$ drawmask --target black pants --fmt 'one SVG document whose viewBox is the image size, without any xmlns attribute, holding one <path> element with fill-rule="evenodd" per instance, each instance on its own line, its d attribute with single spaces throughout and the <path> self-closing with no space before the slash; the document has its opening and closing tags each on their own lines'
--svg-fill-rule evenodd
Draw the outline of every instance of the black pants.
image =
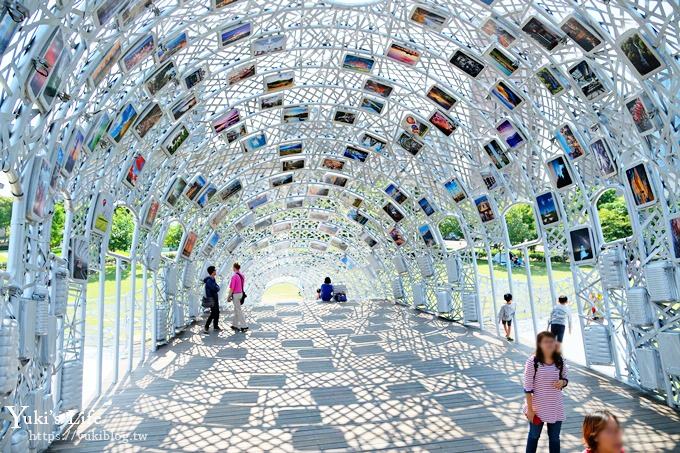
<svg viewBox="0 0 680 453">
<path fill-rule="evenodd" d="M 217 300 L 215 300 L 215 302 L 211 308 L 210 314 L 206 321 L 205 328 L 209 328 L 209 326 L 212 319 L 213 322 L 213 327 L 216 328 L 218 327 L 219 317 L 220 312 L 219 311 L 219 304 Z"/>
<path fill-rule="evenodd" d="M 551 324 L 550 327 L 550 331 L 556 336 L 556 340 L 562 344 L 565 332 L 565 330 L 566 326 L 561 324 Z"/>
</svg>

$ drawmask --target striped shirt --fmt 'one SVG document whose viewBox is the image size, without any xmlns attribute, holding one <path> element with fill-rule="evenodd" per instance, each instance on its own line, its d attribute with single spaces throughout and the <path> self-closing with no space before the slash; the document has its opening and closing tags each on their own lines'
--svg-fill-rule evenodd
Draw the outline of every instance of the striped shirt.
<svg viewBox="0 0 680 453">
<path fill-rule="evenodd" d="M 526 360 L 524 375 L 524 389 L 525 393 L 533 393 L 533 410 L 542 421 L 548 423 L 552 423 L 565 420 L 565 414 L 563 396 L 562 390 L 554 389 L 553 384 L 559 380 L 559 370 L 555 364 L 547 365 L 539 363 L 534 376 L 534 357 L 533 355 Z M 564 362 L 562 374 L 562 379 L 568 380 L 568 367 Z M 523 409 L 524 413 L 528 412 L 525 404 Z"/>
</svg>

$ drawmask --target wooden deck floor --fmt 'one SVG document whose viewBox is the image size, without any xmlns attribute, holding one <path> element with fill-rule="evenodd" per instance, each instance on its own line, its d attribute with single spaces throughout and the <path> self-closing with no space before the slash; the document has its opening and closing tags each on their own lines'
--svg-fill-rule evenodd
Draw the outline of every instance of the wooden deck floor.
<svg viewBox="0 0 680 453">
<path fill-rule="evenodd" d="M 459 325 L 446 323 L 386 302 L 372 302 L 323 305 L 315 301 L 252 307 L 249 313 L 252 331 L 244 335 L 225 331 L 203 336 L 198 325 L 155 355 L 145 366 L 137 370 L 122 389 L 112 394 L 95 425 L 82 426 L 72 442 L 54 443 L 52 450 L 165 452 L 170 451 L 374 451 L 523 451 L 527 423 L 520 414 L 522 400 L 521 369 L 529 350 Z M 571 382 L 566 392 L 568 408 L 562 436 L 563 451 L 581 451 L 579 432 L 583 414 L 590 408 L 609 407 L 625 421 L 626 451 L 649 452 L 680 451 L 680 414 L 632 389 L 583 369 L 571 367 Z M 547 439 L 542 438 L 539 451 L 547 451 Z"/>
</svg>

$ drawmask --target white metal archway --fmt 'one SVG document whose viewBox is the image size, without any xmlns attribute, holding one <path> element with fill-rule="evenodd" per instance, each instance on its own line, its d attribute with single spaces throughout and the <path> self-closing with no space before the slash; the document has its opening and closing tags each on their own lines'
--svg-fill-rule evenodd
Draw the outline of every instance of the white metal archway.
<svg viewBox="0 0 680 453">
<path fill-rule="evenodd" d="M 101 393 L 108 331 L 107 296 L 116 298 L 116 322 L 125 319 L 127 370 L 198 315 L 199 276 L 208 263 L 242 262 L 245 272 L 267 281 L 297 269 L 302 288 L 314 285 L 327 274 L 338 275 L 358 296 L 389 298 L 485 329 L 501 289 L 521 289 L 535 330 L 546 303 L 566 288 L 551 273 L 552 259 L 568 257 L 587 364 L 606 367 L 614 376 L 656 392 L 678 407 L 680 323 L 676 277 L 680 248 L 678 209 L 679 10 L 676 1 L 516 2 L 509 0 L 324 2 L 131 0 L 43 2 L 28 0 L 5 3 L 0 18 L 0 155 L 15 196 L 8 266 L 2 277 L 3 340 L 18 354 L 10 357 L 2 386 L 5 402 L 70 413 L 81 409 L 87 331 L 96 335 L 96 393 Z M 527 258 L 521 285 L 508 264 L 507 281 L 494 277 L 494 266 L 481 278 L 478 256 L 513 250 L 501 213 L 517 202 L 531 203 L 540 220 L 538 241 L 518 247 L 525 259 L 531 246 L 541 246 L 547 258 L 547 288 L 537 285 Z M 137 219 L 130 257 L 112 257 L 118 270 L 116 294 L 106 294 L 106 267 L 112 208 L 117 202 L 130 206 Z M 604 186 L 624 191 L 635 235 L 615 243 L 604 243 L 594 203 Z M 467 248 L 449 252 L 435 226 L 450 214 L 460 220 Z M 67 217 L 61 256 L 50 253 L 49 238 L 53 205 L 63 200 Z M 160 244 L 170 221 L 177 219 L 186 230 L 177 256 L 160 255 Z M 88 293 L 88 280 L 98 282 L 97 298 Z M 7 422 L 0 442 L 12 442 Z M 86 321 L 98 315 L 96 328 Z"/>
</svg>

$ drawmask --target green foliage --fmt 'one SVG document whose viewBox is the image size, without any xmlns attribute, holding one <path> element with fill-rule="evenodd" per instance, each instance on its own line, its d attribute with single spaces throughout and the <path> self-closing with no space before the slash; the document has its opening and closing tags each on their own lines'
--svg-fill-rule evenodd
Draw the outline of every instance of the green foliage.
<svg viewBox="0 0 680 453">
<path fill-rule="evenodd" d="M 50 249 L 55 252 L 60 249 L 62 243 L 64 231 L 65 221 L 65 211 L 63 202 L 57 202 L 54 207 L 54 212 L 51 227 L 50 245 Z"/>
<path fill-rule="evenodd" d="M 133 231 L 134 233 L 134 219 L 132 213 L 126 207 L 119 207 L 115 209 L 112 218 L 112 222 L 111 233 L 109 241 L 109 250 L 116 251 L 127 251 L 131 250 Z"/>
<path fill-rule="evenodd" d="M 597 203 L 598 212 L 602 231 L 605 242 L 609 242 L 628 237 L 632 235 L 632 228 L 624 197 L 612 188 L 602 194 Z"/>
<path fill-rule="evenodd" d="M 538 251 L 529 249 L 529 257 L 530 261 L 535 262 L 545 262 L 545 253 L 542 251 Z M 551 256 L 551 261 L 560 261 L 561 259 L 558 255 L 555 255 Z"/>
<path fill-rule="evenodd" d="M 451 233 L 455 234 L 460 240 L 464 239 L 461 226 L 457 218 L 453 217 L 447 217 L 439 224 L 439 228 L 441 235 L 444 239 Z"/>
<path fill-rule="evenodd" d="M 179 246 L 183 233 L 183 227 L 178 223 L 174 223 L 169 226 L 165 237 L 163 246 L 172 250 L 177 250 Z"/>
<path fill-rule="evenodd" d="M 507 212 L 505 216 L 510 241 L 511 245 L 516 245 L 536 240 L 538 237 L 536 222 L 533 209 L 527 204 L 518 204 L 511 207 Z"/>
<path fill-rule="evenodd" d="M 10 227 L 13 199 L 10 197 L 0 197 L 0 229 L 4 229 Z"/>
<path fill-rule="evenodd" d="M 607 204 L 615 202 L 619 199 L 625 206 L 625 202 L 623 196 L 618 193 L 615 189 L 609 189 L 602 193 L 597 203 L 598 207 L 603 204 Z"/>
</svg>

